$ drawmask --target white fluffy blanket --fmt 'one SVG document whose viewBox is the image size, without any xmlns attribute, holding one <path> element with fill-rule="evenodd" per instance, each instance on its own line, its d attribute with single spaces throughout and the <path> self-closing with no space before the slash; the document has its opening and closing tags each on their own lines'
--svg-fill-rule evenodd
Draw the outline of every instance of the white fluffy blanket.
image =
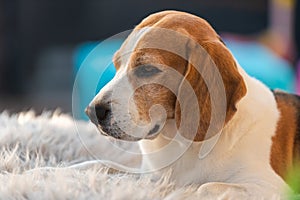
<svg viewBox="0 0 300 200">
<path fill-rule="evenodd" d="M 177 188 L 169 180 L 167 174 L 159 180 L 154 180 L 151 174 L 142 174 L 144 175 L 125 173 L 111 170 L 106 166 L 100 163 L 86 163 L 86 161 L 94 160 L 104 155 L 108 158 L 115 158 L 130 166 L 139 165 L 140 161 L 138 157 L 131 158 L 124 156 L 119 152 L 111 149 L 111 143 L 107 141 L 104 137 L 100 136 L 93 126 L 89 123 L 81 121 L 75 121 L 68 115 L 62 114 L 58 112 L 46 112 L 39 116 L 35 116 L 34 112 L 29 112 L 11 115 L 5 112 L 0 114 L 0 144 L 1 148 L 0 155 L 0 199 L 144 199 L 198 199 L 197 194 L 197 186 L 191 186 L 184 188 Z M 123 147 L 136 150 L 136 146 L 130 145 Z"/>
</svg>

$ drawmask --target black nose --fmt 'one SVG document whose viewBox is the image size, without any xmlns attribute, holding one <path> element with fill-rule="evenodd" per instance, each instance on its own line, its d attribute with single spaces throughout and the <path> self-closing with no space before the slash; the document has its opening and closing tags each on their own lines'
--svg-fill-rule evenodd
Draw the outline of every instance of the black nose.
<svg viewBox="0 0 300 200">
<path fill-rule="evenodd" d="M 109 106 L 105 105 L 98 104 L 93 107 L 94 106 L 88 106 L 85 111 L 89 118 L 90 118 L 91 122 L 95 124 L 95 125 L 100 124 L 106 120 L 108 115 L 110 111 L 110 110 Z"/>
</svg>

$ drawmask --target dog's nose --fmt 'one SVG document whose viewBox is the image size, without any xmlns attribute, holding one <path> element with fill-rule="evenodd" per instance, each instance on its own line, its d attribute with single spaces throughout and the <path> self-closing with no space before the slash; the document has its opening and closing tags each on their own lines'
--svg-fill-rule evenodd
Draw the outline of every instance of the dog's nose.
<svg viewBox="0 0 300 200">
<path fill-rule="evenodd" d="M 94 106 L 88 106 L 85 110 L 86 113 L 90 119 L 92 123 L 94 123 L 96 125 L 100 123 L 106 119 L 110 109 L 109 108 L 109 107 L 105 105 L 98 104 Z"/>
<path fill-rule="evenodd" d="M 96 105 L 95 108 L 96 114 L 98 121 L 99 122 L 103 121 L 107 118 L 108 114 L 110 111 L 110 110 L 109 106 L 105 105 Z"/>
<path fill-rule="evenodd" d="M 94 123 L 96 125 L 98 124 L 97 115 L 96 117 L 95 107 L 89 106 L 87 108 L 86 106 L 85 112 L 87 116 L 88 116 L 92 123 Z"/>
</svg>

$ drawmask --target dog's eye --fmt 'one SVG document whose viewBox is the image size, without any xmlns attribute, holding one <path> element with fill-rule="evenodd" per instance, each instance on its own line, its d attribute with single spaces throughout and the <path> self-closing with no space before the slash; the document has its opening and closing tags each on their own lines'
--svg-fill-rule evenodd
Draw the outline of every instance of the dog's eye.
<svg viewBox="0 0 300 200">
<path fill-rule="evenodd" d="M 144 66 L 140 66 L 134 70 L 136 71 L 134 72 L 137 77 L 149 77 L 159 73 L 162 72 L 161 70 L 154 66 L 150 65 L 142 65 Z"/>
</svg>

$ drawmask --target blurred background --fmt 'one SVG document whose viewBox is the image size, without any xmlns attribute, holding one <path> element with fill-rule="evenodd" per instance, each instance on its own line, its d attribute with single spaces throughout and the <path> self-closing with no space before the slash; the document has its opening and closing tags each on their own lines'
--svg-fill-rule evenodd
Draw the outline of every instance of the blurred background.
<svg viewBox="0 0 300 200">
<path fill-rule="evenodd" d="M 145 17 L 151 13 L 168 9 L 172 9 L 190 12 L 207 19 L 220 34 L 246 71 L 264 82 L 271 88 L 278 88 L 297 93 L 297 63 L 299 59 L 300 26 L 299 22 L 300 8 L 296 0 L 209 0 L 191 0 L 187 1 L 171 0 L 155 0 L 151 1 L 135 0 L 59 0 L 0 0 L 0 112 L 7 110 L 11 113 L 27 110 L 32 108 L 38 112 L 45 110 L 51 110 L 59 107 L 64 112 L 72 113 L 72 89 L 76 72 L 87 54 L 101 41 L 120 32 L 133 28 Z M 105 55 L 105 48 L 112 50 L 117 48 L 124 38 L 120 38 L 120 41 L 114 42 L 103 49 Z M 90 99 L 86 99 L 81 103 L 83 108 Z M 108 80 L 113 76 L 114 71 L 110 72 Z M 99 53 L 98 60 L 104 55 Z M 85 78 L 88 83 L 89 74 Z M 103 67 L 99 64 L 99 68 Z"/>
</svg>

